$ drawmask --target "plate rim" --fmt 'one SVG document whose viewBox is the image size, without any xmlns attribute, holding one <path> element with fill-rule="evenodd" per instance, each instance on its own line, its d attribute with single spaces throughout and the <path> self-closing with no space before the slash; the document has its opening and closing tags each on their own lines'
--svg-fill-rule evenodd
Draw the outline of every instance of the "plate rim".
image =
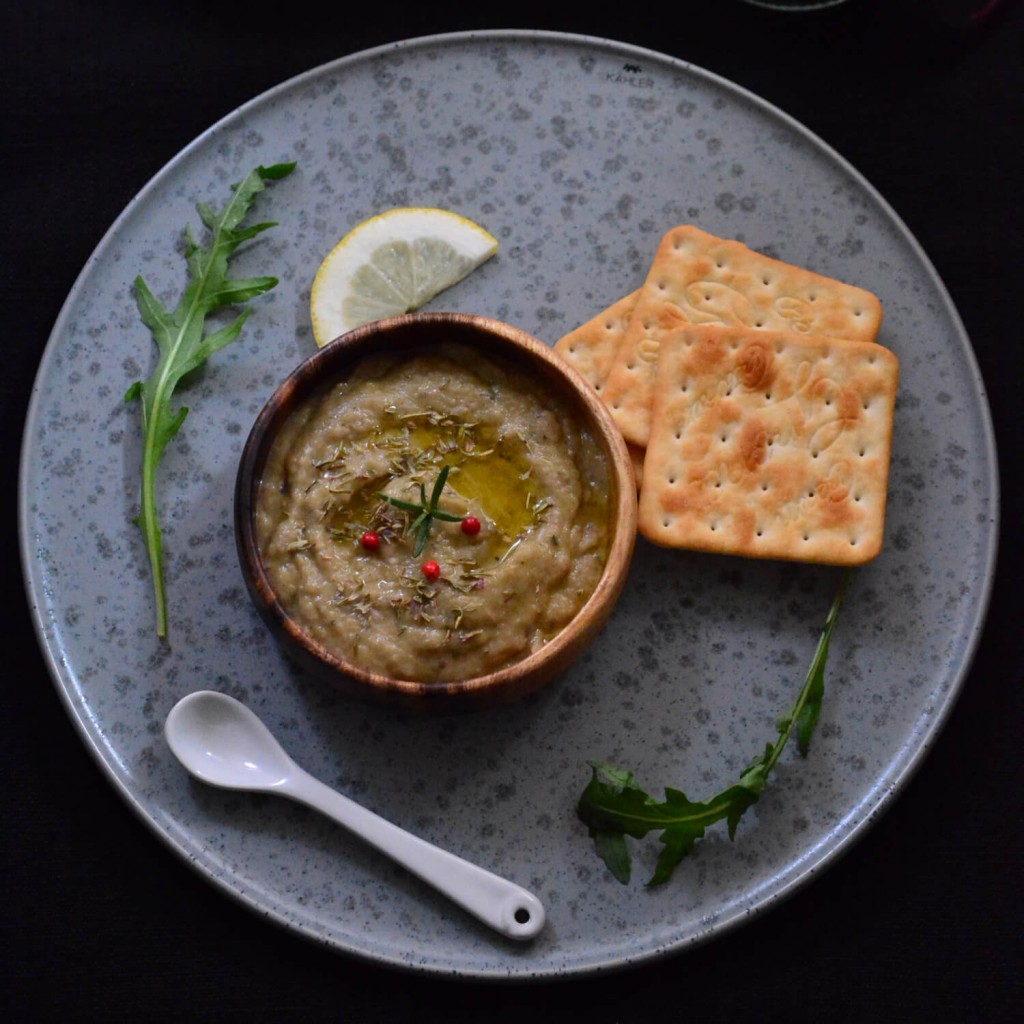
<svg viewBox="0 0 1024 1024">
<path fill-rule="evenodd" d="M 36 639 L 54 687 L 78 735 L 116 792 L 161 842 L 213 886 L 267 922 L 305 940 L 361 961 L 422 975 L 516 983 L 606 974 L 662 960 L 727 934 L 802 890 L 824 868 L 832 866 L 850 851 L 909 784 L 946 726 L 974 661 L 992 601 L 999 547 L 1001 500 L 997 444 L 984 379 L 966 328 L 940 275 L 914 234 L 877 188 L 837 150 L 801 121 L 746 87 L 683 58 L 632 43 L 584 33 L 512 28 L 465 30 L 425 34 L 371 46 L 328 60 L 280 81 L 224 114 L 171 156 L 137 191 L 95 244 L 67 293 L 49 334 L 33 380 L 19 451 L 18 488 L 18 538 L 23 587 Z M 197 858 L 145 807 L 139 797 L 114 770 L 61 671 L 60 658 L 50 645 L 38 597 L 39 587 L 29 527 L 32 512 L 28 506 L 29 461 L 42 400 L 42 383 L 57 356 L 59 343 L 85 279 L 123 225 L 167 177 L 215 135 L 273 97 L 339 69 L 403 51 L 440 46 L 499 43 L 503 41 L 594 48 L 647 59 L 708 82 L 786 125 L 846 174 L 883 212 L 903 243 L 911 249 L 935 290 L 978 399 L 976 411 L 985 443 L 982 447 L 989 470 L 990 523 L 983 577 L 961 664 L 952 672 L 950 685 L 927 717 L 924 729 L 912 729 L 889 763 L 898 767 L 894 773 L 875 778 L 861 800 L 804 855 L 788 862 L 782 884 L 776 878 L 747 908 L 736 908 L 692 934 L 659 944 L 639 954 L 551 969 L 506 970 L 416 963 L 398 956 L 382 956 L 317 932 L 264 905 Z"/>
</svg>

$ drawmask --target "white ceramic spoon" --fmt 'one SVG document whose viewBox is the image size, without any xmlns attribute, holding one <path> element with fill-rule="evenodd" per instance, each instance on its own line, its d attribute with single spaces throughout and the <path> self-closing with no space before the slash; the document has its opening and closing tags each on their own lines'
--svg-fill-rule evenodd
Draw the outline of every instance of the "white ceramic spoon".
<svg viewBox="0 0 1024 1024">
<path fill-rule="evenodd" d="M 216 787 L 276 793 L 317 809 L 386 854 L 504 936 L 521 940 L 534 938 L 545 924 L 545 910 L 539 899 L 528 890 L 434 846 L 375 815 L 308 774 L 290 758 L 256 714 L 230 696 L 212 691 L 195 691 L 174 705 L 165 722 L 165 736 L 173 754 L 193 776 Z"/>
</svg>

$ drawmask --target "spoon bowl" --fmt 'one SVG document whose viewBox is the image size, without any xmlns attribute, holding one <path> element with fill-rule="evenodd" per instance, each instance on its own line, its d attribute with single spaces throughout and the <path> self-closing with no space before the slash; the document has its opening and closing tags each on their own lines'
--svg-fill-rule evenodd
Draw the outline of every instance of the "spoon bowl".
<svg viewBox="0 0 1024 1024">
<path fill-rule="evenodd" d="M 224 694 L 211 691 L 198 691 L 180 701 L 168 715 L 165 730 L 166 739 L 174 755 L 195 778 L 221 788 L 249 790 L 266 790 L 282 786 L 295 774 L 296 766 L 261 719 L 246 706 Z"/>
<path fill-rule="evenodd" d="M 165 738 L 173 754 L 191 775 L 205 783 L 222 788 L 277 793 L 320 811 L 383 852 L 505 937 L 521 940 L 533 939 L 545 925 L 545 910 L 539 899 L 526 889 L 416 837 L 347 798 L 310 775 L 290 758 L 261 719 L 243 704 L 228 695 L 213 691 L 198 691 L 183 698 L 172 708 L 165 722 Z"/>
</svg>

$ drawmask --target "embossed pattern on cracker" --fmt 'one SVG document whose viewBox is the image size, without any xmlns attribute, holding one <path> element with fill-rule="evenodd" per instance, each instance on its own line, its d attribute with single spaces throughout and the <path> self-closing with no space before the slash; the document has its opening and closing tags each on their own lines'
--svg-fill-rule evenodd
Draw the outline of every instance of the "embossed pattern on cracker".
<svg viewBox="0 0 1024 1024">
<path fill-rule="evenodd" d="M 645 445 L 650 427 L 650 391 L 655 377 L 661 340 L 667 332 L 687 323 L 741 326 L 753 330 L 784 330 L 792 333 L 875 341 L 883 317 L 880 300 L 870 292 L 757 253 L 738 241 L 719 238 L 690 225 L 680 225 L 666 233 L 661 240 L 627 328 L 618 347 L 602 393 L 623 436 L 636 444 Z"/>
<path fill-rule="evenodd" d="M 554 350 L 578 370 L 597 392 L 602 391 L 613 361 L 640 293 L 638 288 L 565 335 L 554 344 Z"/>
<path fill-rule="evenodd" d="M 654 387 L 650 438 L 644 464 L 638 523 L 641 534 L 657 544 L 735 555 L 847 565 L 861 564 L 877 556 L 882 544 L 898 366 L 894 353 L 876 344 L 783 332 L 689 325 L 664 337 Z"/>
</svg>

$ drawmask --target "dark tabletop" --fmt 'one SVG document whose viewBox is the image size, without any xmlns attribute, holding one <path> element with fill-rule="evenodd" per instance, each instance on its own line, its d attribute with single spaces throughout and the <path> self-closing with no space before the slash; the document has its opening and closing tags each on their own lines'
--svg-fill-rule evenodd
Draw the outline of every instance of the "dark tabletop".
<svg viewBox="0 0 1024 1024">
<path fill-rule="evenodd" d="M 1024 368 L 1021 294 L 1023 261 L 1024 3 L 1007 0 L 982 24 L 959 30 L 939 18 L 928 0 L 853 0 L 831 12 L 776 14 L 731 0 L 658 4 L 585 4 L 575 17 L 555 15 L 555 5 L 353 4 L 246 7 L 182 0 L 169 4 L 38 2 L 5 5 L 0 20 L 3 86 L 2 235 L 2 478 L 6 480 L 2 789 L 3 857 L 0 867 L 0 1002 L 6 1020 L 318 1020 L 363 1021 L 681 1020 L 992 1021 L 1020 1019 L 1022 952 L 1020 748 L 1022 678 L 1016 593 L 1021 572 L 1019 412 Z M 747 88 L 796 118 L 848 159 L 891 204 L 934 263 L 965 323 L 986 383 L 999 445 L 1003 492 L 1000 560 L 987 627 L 960 698 L 935 746 L 904 790 L 853 849 L 790 899 L 712 942 L 659 962 L 588 980 L 501 986 L 415 975 L 351 960 L 266 923 L 213 887 L 161 844 L 114 791 L 73 729 L 39 650 L 20 582 L 15 507 L 18 446 L 37 365 L 64 298 L 104 232 L 146 182 L 187 143 L 240 104 L 306 69 L 377 44 L 439 32 L 485 28 L 558 29 L 619 40 L 682 58 Z"/>
</svg>

